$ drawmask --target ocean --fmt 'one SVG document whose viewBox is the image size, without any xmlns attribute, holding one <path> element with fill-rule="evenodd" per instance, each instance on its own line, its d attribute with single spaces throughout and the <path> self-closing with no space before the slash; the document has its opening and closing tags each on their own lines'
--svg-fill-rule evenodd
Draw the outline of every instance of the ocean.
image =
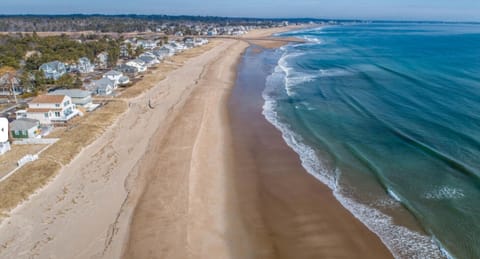
<svg viewBox="0 0 480 259">
<path fill-rule="evenodd" d="M 480 258 L 480 24 L 440 23 L 361 23 L 308 29 L 280 34 L 307 39 L 307 43 L 287 45 L 271 53 L 277 62 L 265 82 L 263 113 L 269 122 L 279 129 L 288 145 L 295 150 L 308 172 L 330 187 L 339 201 L 370 229 L 377 234 L 397 258 Z"/>
</svg>

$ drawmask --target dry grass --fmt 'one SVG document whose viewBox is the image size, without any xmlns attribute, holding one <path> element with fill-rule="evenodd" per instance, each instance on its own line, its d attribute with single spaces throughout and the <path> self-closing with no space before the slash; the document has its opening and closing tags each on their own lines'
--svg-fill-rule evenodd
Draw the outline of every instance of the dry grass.
<svg viewBox="0 0 480 259">
<path fill-rule="evenodd" d="M 12 149 L 8 152 L 1 156 L 0 157 L 0 178 L 4 176 L 8 173 L 13 170 L 17 167 L 17 161 L 29 154 L 35 154 L 39 152 L 43 148 L 47 145 L 12 145 Z"/>
<path fill-rule="evenodd" d="M 65 130 L 57 132 L 59 137 L 64 137 L 54 144 L 42 153 L 37 161 L 27 164 L 5 181 L 0 184 L 0 214 L 5 212 L 16 206 L 27 198 L 37 190 L 43 186 L 59 172 L 62 166 L 68 164 L 83 148 L 91 143 L 113 123 L 116 118 L 126 110 L 127 106 L 124 101 L 116 100 L 118 101 L 111 101 L 104 106 L 92 113 L 84 116 L 68 126 Z"/>
</svg>

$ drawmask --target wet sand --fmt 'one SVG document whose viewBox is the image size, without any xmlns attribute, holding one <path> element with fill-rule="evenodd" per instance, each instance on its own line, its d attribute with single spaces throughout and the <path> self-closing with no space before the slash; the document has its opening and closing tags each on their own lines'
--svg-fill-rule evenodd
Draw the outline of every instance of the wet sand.
<svg viewBox="0 0 480 259">
<path fill-rule="evenodd" d="M 261 96 L 265 83 L 264 66 L 247 58 L 240 66 L 241 73 L 229 103 L 229 107 L 235 151 L 235 179 L 237 192 L 241 193 L 239 203 L 247 231 L 256 246 L 255 258 L 392 258 L 391 254 L 376 235 L 371 232 L 342 206 L 335 198 L 329 188 L 307 173 L 301 165 L 298 155 L 286 145 L 279 131 L 266 121 L 262 114 L 263 100 Z M 258 48 L 248 53 L 250 57 L 258 54 Z"/>
</svg>

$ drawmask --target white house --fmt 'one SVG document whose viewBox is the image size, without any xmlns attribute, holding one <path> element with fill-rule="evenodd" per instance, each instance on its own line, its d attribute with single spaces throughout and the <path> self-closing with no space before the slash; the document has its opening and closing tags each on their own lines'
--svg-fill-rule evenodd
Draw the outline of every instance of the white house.
<svg viewBox="0 0 480 259">
<path fill-rule="evenodd" d="M 129 66 L 136 67 L 138 70 L 138 72 L 145 72 L 147 69 L 147 67 L 144 61 L 140 59 L 136 59 L 129 61 L 125 64 Z"/>
<path fill-rule="evenodd" d="M 51 124 L 57 122 L 66 122 L 79 114 L 79 112 L 69 96 L 63 95 L 40 95 L 32 100 L 28 105 L 27 112 L 27 118 L 39 120 L 41 124 Z"/>
<path fill-rule="evenodd" d="M 92 97 L 92 93 L 89 91 L 87 91 L 79 89 L 58 89 L 48 94 L 51 95 L 64 95 L 68 96 L 72 99 L 72 103 L 76 105 L 76 107 L 83 107 L 88 110 L 89 109 L 93 106 Z"/>
<path fill-rule="evenodd" d="M 110 80 L 114 83 L 114 87 L 116 87 L 119 83 L 120 78 L 124 77 L 123 76 L 123 73 L 119 71 L 113 70 L 111 70 L 109 71 L 103 75 L 103 78 L 106 78 Z"/>
</svg>

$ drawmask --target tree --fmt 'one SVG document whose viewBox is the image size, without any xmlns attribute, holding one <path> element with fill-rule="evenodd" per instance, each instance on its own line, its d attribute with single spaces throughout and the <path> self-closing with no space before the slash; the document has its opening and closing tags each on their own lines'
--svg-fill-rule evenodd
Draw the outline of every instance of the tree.
<svg viewBox="0 0 480 259">
<path fill-rule="evenodd" d="M 75 78 L 74 85 L 73 83 L 74 88 L 80 88 L 83 84 L 83 83 L 79 76 L 77 74 Z"/>
<path fill-rule="evenodd" d="M 135 57 L 137 57 L 144 52 L 144 48 L 141 46 L 140 46 L 136 48 L 135 51 Z"/>
<path fill-rule="evenodd" d="M 67 88 L 73 88 L 75 84 L 75 78 L 68 74 L 66 74 L 62 76 L 56 81 L 56 85 Z"/>
<path fill-rule="evenodd" d="M 45 90 L 45 86 L 47 82 L 46 78 L 45 77 L 43 72 L 37 70 L 37 71 L 34 72 L 34 79 L 35 89 L 36 91 Z"/>
</svg>

